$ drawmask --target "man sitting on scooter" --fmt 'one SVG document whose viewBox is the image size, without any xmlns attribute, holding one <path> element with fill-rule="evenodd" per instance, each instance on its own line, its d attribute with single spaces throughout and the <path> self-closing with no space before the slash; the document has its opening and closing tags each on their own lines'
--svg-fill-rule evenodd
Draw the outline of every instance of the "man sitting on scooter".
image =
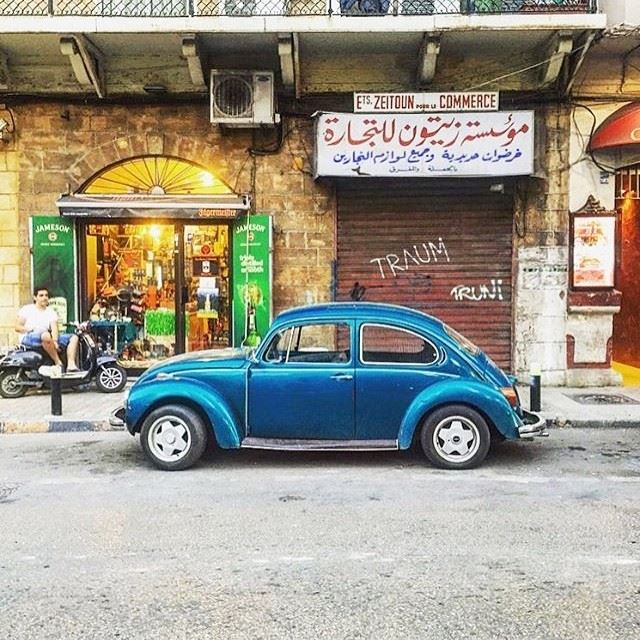
<svg viewBox="0 0 640 640">
<path fill-rule="evenodd" d="M 67 372 L 78 371 L 76 359 L 78 347 L 78 335 L 66 333 L 60 335 L 58 328 L 58 317 L 54 309 L 49 308 L 49 289 L 44 286 L 36 286 L 33 293 L 34 303 L 23 306 L 19 311 L 15 329 L 18 333 L 24 334 L 21 339 L 21 344 L 27 347 L 42 347 L 55 363 L 52 367 L 41 367 L 39 371 L 42 375 L 53 376 L 58 376 L 62 374 L 62 363 L 58 350 L 58 346 L 66 348 L 67 358 Z"/>
</svg>

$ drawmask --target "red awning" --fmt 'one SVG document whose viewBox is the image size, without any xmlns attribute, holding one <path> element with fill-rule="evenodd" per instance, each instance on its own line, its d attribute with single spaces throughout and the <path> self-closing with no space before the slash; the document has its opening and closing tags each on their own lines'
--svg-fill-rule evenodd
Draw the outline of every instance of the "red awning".
<svg viewBox="0 0 640 640">
<path fill-rule="evenodd" d="M 590 151 L 601 151 L 618 149 L 631 145 L 640 145 L 640 103 L 635 102 L 627 105 L 618 110 L 604 120 L 592 135 L 589 146 Z"/>
</svg>

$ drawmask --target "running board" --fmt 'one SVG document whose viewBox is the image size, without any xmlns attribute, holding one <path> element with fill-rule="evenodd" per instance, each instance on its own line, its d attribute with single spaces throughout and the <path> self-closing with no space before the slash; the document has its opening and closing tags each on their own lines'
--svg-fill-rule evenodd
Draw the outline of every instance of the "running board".
<svg viewBox="0 0 640 640">
<path fill-rule="evenodd" d="M 364 451 L 387 450 L 398 450 L 398 440 L 322 440 L 300 439 L 275 439 L 248 437 L 241 442 L 241 448 L 271 450 L 300 451 Z"/>
</svg>

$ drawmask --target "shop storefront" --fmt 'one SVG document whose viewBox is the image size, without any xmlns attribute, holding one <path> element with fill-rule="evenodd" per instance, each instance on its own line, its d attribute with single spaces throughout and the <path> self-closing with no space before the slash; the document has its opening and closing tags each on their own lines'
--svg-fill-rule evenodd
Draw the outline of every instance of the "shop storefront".
<svg viewBox="0 0 640 640">
<path fill-rule="evenodd" d="M 502 367 L 512 370 L 514 298 L 513 292 L 514 246 L 514 177 L 533 173 L 533 113 L 524 112 L 403 114 L 321 114 L 316 121 L 316 175 L 335 178 L 337 186 L 337 298 L 405 304 L 437 316 L 476 342 Z"/>
<path fill-rule="evenodd" d="M 253 231 L 256 226 L 271 231 L 268 216 L 259 216 L 262 225 L 254 224 L 255 216 L 247 217 L 250 205 L 249 196 L 235 194 L 229 187 L 198 165 L 175 158 L 156 156 L 145 156 L 124 161 L 109 167 L 92 178 L 77 193 L 60 197 L 57 204 L 65 223 L 74 225 L 77 242 L 76 256 L 77 298 L 67 306 L 75 306 L 79 319 L 90 319 L 102 348 L 116 352 L 124 366 L 143 368 L 158 360 L 178 353 L 240 345 L 247 340 L 249 325 L 256 326 L 256 314 L 263 315 L 262 324 L 267 325 L 270 319 L 270 273 L 268 235 L 266 256 L 254 257 Z M 263 274 L 259 296 L 248 294 L 256 288 L 252 281 Z"/>
<path fill-rule="evenodd" d="M 338 187 L 338 265 L 337 270 L 338 300 L 356 299 L 404 304 L 434 315 L 453 326 L 483 348 L 502 368 L 511 369 L 512 315 L 513 195 L 508 182 L 502 183 L 501 193 L 491 193 L 491 183 L 484 180 L 453 181 L 445 179 L 418 184 L 409 180 L 380 179 L 376 181 L 350 181 Z"/>
<path fill-rule="evenodd" d="M 573 157 L 583 153 L 573 170 L 571 183 L 572 219 L 582 223 L 582 233 L 574 233 L 570 241 L 572 252 L 572 277 L 569 298 L 569 343 L 568 371 L 590 368 L 617 372 L 627 385 L 640 382 L 640 327 L 637 320 L 640 309 L 640 287 L 637 275 L 637 266 L 640 255 L 640 234 L 638 222 L 638 205 L 640 146 L 638 142 L 640 130 L 640 103 L 630 103 L 622 107 L 613 103 L 600 105 L 587 117 L 580 113 L 574 125 Z M 574 222 L 572 228 L 580 229 Z"/>
</svg>

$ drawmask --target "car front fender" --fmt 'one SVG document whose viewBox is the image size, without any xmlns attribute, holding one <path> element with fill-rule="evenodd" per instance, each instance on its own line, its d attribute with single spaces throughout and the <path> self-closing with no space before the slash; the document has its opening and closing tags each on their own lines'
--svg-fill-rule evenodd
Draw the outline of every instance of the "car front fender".
<svg viewBox="0 0 640 640">
<path fill-rule="evenodd" d="M 494 425 L 498 432 L 508 439 L 517 439 L 519 435 L 518 428 L 522 422 L 504 396 L 497 389 L 479 381 L 466 380 L 450 380 L 437 383 L 427 388 L 416 397 L 406 412 L 399 431 L 398 442 L 400 450 L 410 448 L 416 430 L 419 426 L 424 416 L 439 407 L 450 404 L 461 404 L 471 407 L 483 415 Z"/>
<path fill-rule="evenodd" d="M 149 412 L 161 406 L 181 404 L 198 409 L 205 414 L 213 428 L 217 443 L 221 448 L 228 449 L 239 448 L 244 435 L 241 421 L 229 405 L 215 389 L 197 380 L 175 376 L 169 376 L 162 378 L 158 377 L 143 381 L 131 388 L 127 401 L 125 419 L 131 433 L 139 432 L 144 419 Z"/>
</svg>

